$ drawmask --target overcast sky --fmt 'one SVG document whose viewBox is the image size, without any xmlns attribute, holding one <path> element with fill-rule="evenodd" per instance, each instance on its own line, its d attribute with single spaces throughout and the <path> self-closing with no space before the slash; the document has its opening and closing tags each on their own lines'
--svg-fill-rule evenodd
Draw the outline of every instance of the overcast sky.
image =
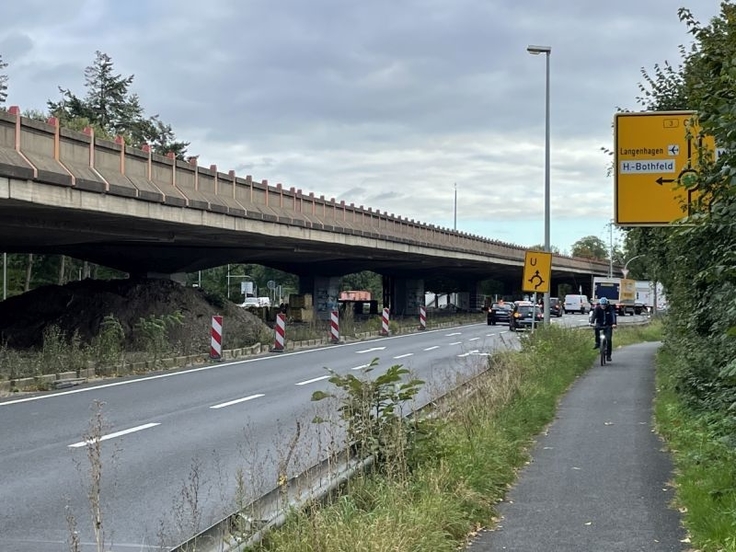
<svg viewBox="0 0 736 552">
<path fill-rule="evenodd" d="M 337 0 L 26 0 L 3 5 L 0 47 L 10 78 L 7 105 L 44 109 L 47 99 L 58 99 L 58 85 L 83 95 L 83 71 L 99 49 L 111 56 L 119 73 L 136 75 L 133 87 L 147 111 L 172 125 L 179 138 L 192 142 L 188 153 L 200 156 L 200 163 L 254 177 L 449 228 L 454 227 L 454 190 L 457 183 L 457 229 L 528 247 L 544 242 L 544 139 L 545 59 L 527 54 L 527 44 L 551 45 L 551 244 L 566 252 L 580 238 L 595 234 L 608 244 L 608 224 L 613 216 L 613 180 L 607 176 L 608 159 L 599 148 L 612 146 L 611 120 L 617 107 L 635 108 L 641 69 L 666 61 L 679 63 L 678 46 L 690 40 L 677 16 L 678 0 L 375 0 L 369 1 Z M 704 22 L 718 12 L 718 0 L 690 0 L 689 8 Z"/>
</svg>

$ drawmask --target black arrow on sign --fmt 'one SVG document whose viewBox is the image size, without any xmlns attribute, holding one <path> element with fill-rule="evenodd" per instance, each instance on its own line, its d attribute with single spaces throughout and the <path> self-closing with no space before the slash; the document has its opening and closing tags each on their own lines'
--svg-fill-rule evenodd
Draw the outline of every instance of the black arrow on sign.
<svg viewBox="0 0 736 552">
<path fill-rule="evenodd" d="M 662 177 L 661 177 L 656 180 L 656 181 L 660 186 L 664 184 L 665 183 L 671 183 L 677 181 L 674 179 L 666 179 Z"/>
</svg>

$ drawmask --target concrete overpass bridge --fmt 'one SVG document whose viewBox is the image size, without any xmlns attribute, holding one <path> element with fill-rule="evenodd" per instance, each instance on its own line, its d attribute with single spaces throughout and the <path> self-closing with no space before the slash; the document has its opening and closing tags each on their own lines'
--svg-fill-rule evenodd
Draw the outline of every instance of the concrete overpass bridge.
<svg viewBox="0 0 736 552">
<path fill-rule="evenodd" d="M 91 128 L 81 133 L 62 128 L 52 118 L 48 123 L 22 118 L 16 106 L 0 114 L 0 250 L 9 252 L 62 254 L 119 269 L 134 275 L 166 275 L 189 272 L 230 263 L 257 263 L 299 275 L 301 291 L 332 296 L 339 276 L 368 269 L 384 276 L 386 298 L 396 312 L 413 312 L 423 296 L 426 281 L 454 280 L 472 295 L 479 282 L 491 278 L 502 282 L 507 294 L 520 289 L 525 248 L 503 242 L 427 224 L 296 189 L 218 171 L 214 165 L 207 168 L 125 145 L 122 140 L 108 141 L 95 137 Z M 563 282 L 589 292 L 592 275 L 607 275 L 608 263 L 555 255 L 552 264 L 553 289 Z"/>
</svg>

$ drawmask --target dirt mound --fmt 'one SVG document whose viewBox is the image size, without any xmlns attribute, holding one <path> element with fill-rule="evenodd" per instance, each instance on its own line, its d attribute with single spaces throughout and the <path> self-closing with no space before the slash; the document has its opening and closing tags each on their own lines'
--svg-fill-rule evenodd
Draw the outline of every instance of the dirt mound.
<svg viewBox="0 0 736 552">
<path fill-rule="evenodd" d="M 259 342 L 269 342 L 272 332 L 261 320 L 246 310 L 196 288 L 188 288 L 169 280 L 129 280 L 88 280 L 73 282 L 63 286 L 45 286 L 0 302 L 0 340 L 11 347 L 19 349 L 39 348 L 42 344 L 44 329 L 56 324 L 68 337 L 76 331 L 83 342 L 88 343 L 96 336 L 105 317 L 111 315 L 118 319 L 124 330 L 129 347 L 135 347 L 135 327 L 142 317 L 171 315 L 179 311 L 183 316 L 183 323 L 174 327 L 170 335 L 171 341 L 178 341 L 193 352 L 209 352 L 211 317 L 216 314 L 224 315 L 223 344 L 224 349 L 246 346 Z"/>
</svg>

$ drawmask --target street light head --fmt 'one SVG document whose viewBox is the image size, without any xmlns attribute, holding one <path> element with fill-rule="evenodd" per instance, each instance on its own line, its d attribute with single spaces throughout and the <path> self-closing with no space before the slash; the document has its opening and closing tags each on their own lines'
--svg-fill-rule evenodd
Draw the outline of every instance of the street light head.
<svg viewBox="0 0 736 552">
<path fill-rule="evenodd" d="M 551 54 L 551 47 L 549 46 L 529 45 L 526 50 L 531 54 L 536 55 L 543 54 Z"/>
</svg>

